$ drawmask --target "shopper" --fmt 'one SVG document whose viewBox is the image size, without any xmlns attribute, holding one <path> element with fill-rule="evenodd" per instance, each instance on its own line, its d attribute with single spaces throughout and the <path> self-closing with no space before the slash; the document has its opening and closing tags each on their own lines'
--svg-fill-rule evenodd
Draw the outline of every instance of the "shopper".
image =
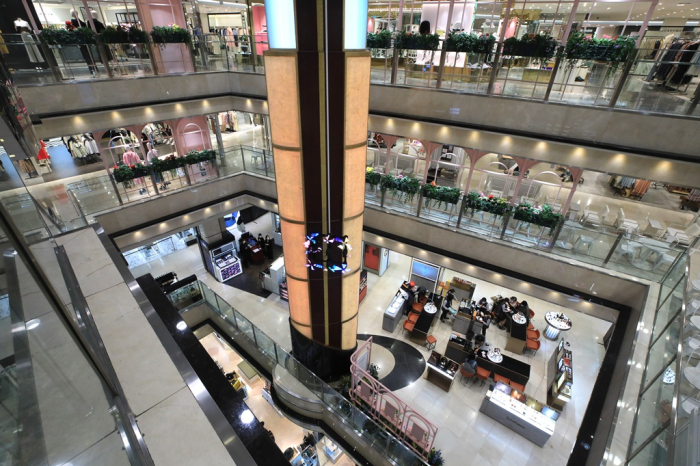
<svg viewBox="0 0 700 466">
<path fill-rule="evenodd" d="M 443 300 L 442 307 L 442 313 L 440 317 L 440 321 L 444 323 L 448 313 L 452 312 L 451 308 L 453 299 L 454 297 L 455 291 L 452 287 L 452 289 L 448 290 L 447 294 Z"/>
<path fill-rule="evenodd" d="M 257 242 L 259 246 L 263 246 L 264 242 L 264 239 L 261 233 L 259 233 L 257 237 Z"/>
<path fill-rule="evenodd" d="M 273 259 L 274 249 L 274 239 L 273 239 L 268 235 L 266 235 L 264 242 L 264 247 L 265 255 L 266 255 L 268 259 L 272 260 Z"/>
<path fill-rule="evenodd" d="M 247 242 L 244 242 L 242 248 L 240 252 L 240 257 L 244 268 L 248 268 L 249 265 L 250 253 L 249 247 Z"/>
<path fill-rule="evenodd" d="M 509 307 L 510 307 L 508 299 L 503 299 L 493 305 L 492 311 L 492 315 L 499 329 L 504 330 L 506 325 L 508 321 L 508 313 L 510 312 Z"/>
</svg>

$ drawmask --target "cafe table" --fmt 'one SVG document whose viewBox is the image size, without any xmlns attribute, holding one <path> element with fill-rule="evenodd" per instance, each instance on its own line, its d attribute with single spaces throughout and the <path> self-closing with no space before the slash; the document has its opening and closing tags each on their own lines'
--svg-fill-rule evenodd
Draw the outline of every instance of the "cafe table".
<svg viewBox="0 0 700 466">
<path fill-rule="evenodd" d="M 510 330 L 505 348 L 506 350 L 516 354 L 522 354 L 526 345 L 527 335 L 527 320 L 524 315 L 517 313 L 511 314 Z"/>
<path fill-rule="evenodd" d="M 483 368 L 493 373 L 509 379 L 514 382 L 519 384 L 525 386 L 529 380 L 531 367 L 530 365 L 501 353 L 502 361 L 497 363 L 490 359 L 487 350 L 480 350 L 477 355 L 476 359 L 478 368 Z"/>
<path fill-rule="evenodd" d="M 561 332 L 570 330 L 572 325 L 570 320 L 566 316 L 558 312 L 550 311 L 545 314 L 545 319 L 547 323 L 547 326 L 544 333 L 545 337 L 551 340 L 556 340 Z M 560 314 L 564 318 L 559 318 Z"/>
</svg>

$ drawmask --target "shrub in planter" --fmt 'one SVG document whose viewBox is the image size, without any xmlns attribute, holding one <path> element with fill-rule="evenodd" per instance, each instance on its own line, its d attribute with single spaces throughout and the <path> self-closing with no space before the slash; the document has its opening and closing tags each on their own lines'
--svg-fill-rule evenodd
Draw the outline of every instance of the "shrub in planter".
<svg viewBox="0 0 700 466">
<path fill-rule="evenodd" d="M 380 189 L 382 193 L 386 192 L 388 190 L 394 197 L 399 193 L 401 193 L 402 202 L 411 202 L 422 186 L 416 178 L 406 177 L 400 175 L 396 177 L 390 174 L 384 174 L 380 181 Z"/>
<path fill-rule="evenodd" d="M 76 28 L 70 31 L 63 29 L 57 29 L 49 27 L 42 30 L 39 36 L 42 42 L 48 45 L 81 45 L 96 44 L 96 34 L 89 28 Z"/>
<path fill-rule="evenodd" d="M 370 184 L 373 189 L 380 183 L 382 175 L 375 171 L 373 167 L 366 167 L 365 179 L 366 183 Z"/>
<path fill-rule="evenodd" d="M 132 26 L 128 29 L 121 28 L 116 28 L 113 26 L 107 26 L 99 36 L 100 42 L 107 44 L 139 43 L 149 43 L 149 36 L 147 32 L 141 30 L 134 26 Z"/>
<path fill-rule="evenodd" d="M 174 24 L 170 24 L 169 26 L 154 26 L 151 32 L 151 36 L 154 43 L 159 44 L 160 48 L 165 48 L 165 44 L 174 43 L 184 43 L 188 45 L 192 45 L 192 36 L 188 30 Z"/>
<path fill-rule="evenodd" d="M 522 203 L 515 207 L 513 214 L 513 218 L 516 220 L 532 223 L 532 224 L 548 228 L 550 236 L 557 226 L 564 221 L 564 216 L 560 214 L 553 212 L 552 207 L 548 205 L 544 205 L 540 208 L 534 207 L 528 203 Z"/>
<path fill-rule="evenodd" d="M 553 57 L 556 50 L 557 43 L 554 38 L 548 35 L 535 34 L 531 33 L 529 34 L 525 33 L 520 39 L 513 37 L 506 39 L 503 43 L 503 55 L 531 57 L 549 59 Z"/>
<path fill-rule="evenodd" d="M 136 178 L 145 177 L 151 175 L 148 167 L 141 164 L 137 164 L 135 165 L 128 165 L 114 166 L 112 173 L 116 182 L 128 182 Z"/>
<path fill-rule="evenodd" d="M 573 66 L 577 60 L 599 60 L 610 61 L 613 68 L 617 68 L 621 62 L 626 61 L 634 52 L 636 45 L 636 38 L 631 36 L 620 36 L 610 39 L 606 38 L 598 39 L 588 37 L 582 32 L 578 32 L 571 35 L 568 40 L 565 49 L 565 54 L 568 61 L 568 66 Z"/>
<path fill-rule="evenodd" d="M 388 30 L 384 30 L 377 33 L 367 33 L 367 48 L 371 49 L 382 48 L 390 48 L 391 46 L 392 33 Z"/>
<path fill-rule="evenodd" d="M 396 38 L 396 49 L 426 50 L 435 51 L 439 45 L 439 34 L 424 34 L 426 35 L 407 33 L 401 30 Z"/>
<path fill-rule="evenodd" d="M 423 195 L 426 200 L 426 206 L 430 208 L 431 200 L 434 207 L 441 208 L 439 207 L 444 203 L 446 207 L 449 204 L 458 204 L 461 195 L 460 188 L 452 187 L 439 186 L 432 182 L 423 186 Z"/>
<path fill-rule="evenodd" d="M 157 172 L 171 171 L 183 167 L 187 164 L 185 157 L 178 157 L 171 155 L 163 159 L 153 159 L 151 163 L 153 170 Z"/>
<path fill-rule="evenodd" d="M 478 211 L 481 211 L 493 214 L 497 216 L 503 216 L 511 212 L 511 207 L 507 200 L 503 198 L 496 198 L 492 195 L 487 196 L 477 191 L 473 190 L 468 193 L 466 199 L 464 206 L 465 211 L 471 210 L 471 215 Z"/>
<path fill-rule="evenodd" d="M 184 158 L 186 164 L 190 165 L 205 162 L 211 161 L 215 160 L 216 156 L 216 151 L 209 149 L 210 150 L 204 149 L 206 150 L 194 150 L 187 153 Z"/>
<path fill-rule="evenodd" d="M 427 463 L 431 466 L 443 466 L 444 464 L 444 458 L 442 458 L 441 450 L 437 450 L 434 448 L 432 448 L 428 455 Z"/>
<path fill-rule="evenodd" d="M 448 34 L 445 40 L 444 47 L 446 51 L 473 53 L 489 53 L 493 50 L 493 46 L 496 40 L 495 36 L 487 34 L 479 36 L 475 34 L 471 33 L 458 32 L 452 29 Z"/>
</svg>

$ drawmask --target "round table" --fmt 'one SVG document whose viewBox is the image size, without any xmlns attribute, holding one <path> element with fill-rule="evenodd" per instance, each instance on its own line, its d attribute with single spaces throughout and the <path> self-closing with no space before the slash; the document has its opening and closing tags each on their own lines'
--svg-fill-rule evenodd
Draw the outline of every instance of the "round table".
<svg viewBox="0 0 700 466">
<path fill-rule="evenodd" d="M 545 337 L 551 340 L 556 340 L 558 337 L 561 331 L 567 331 L 571 328 L 571 324 L 569 320 L 562 320 L 557 317 L 560 313 L 552 311 L 545 313 L 545 319 L 547 323 L 547 327 L 544 333 Z M 562 316 L 566 319 L 566 316 L 562 314 Z"/>
<path fill-rule="evenodd" d="M 437 308 L 433 302 L 428 302 L 424 307 L 424 311 L 429 314 L 434 314 L 437 312 Z"/>
<path fill-rule="evenodd" d="M 497 363 L 497 364 L 502 362 L 503 360 L 503 356 L 500 352 L 496 353 L 491 350 L 487 352 L 487 358 L 492 362 Z"/>
<path fill-rule="evenodd" d="M 523 314 L 517 313 L 512 316 L 512 320 L 517 324 L 519 324 L 521 325 L 526 323 L 526 318 Z"/>
</svg>

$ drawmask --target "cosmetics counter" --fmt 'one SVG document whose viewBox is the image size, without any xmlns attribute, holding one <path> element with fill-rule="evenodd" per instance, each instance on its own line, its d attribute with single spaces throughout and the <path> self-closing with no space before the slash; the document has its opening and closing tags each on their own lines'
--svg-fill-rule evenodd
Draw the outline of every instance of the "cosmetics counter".
<svg viewBox="0 0 700 466">
<path fill-rule="evenodd" d="M 566 347 L 563 339 L 562 339 L 548 362 L 547 368 L 548 382 L 547 403 L 560 410 L 564 408 L 565 404 L 571 401 L 572 395 L 573 377 L 572 352 Z"/>
<path fill-rule="evenodd" d="M 242 273 L 242 266 L 236 254 L 235 246 L 234 242 L 230 242 L 209 251 L 214 271 L 215 276 L 219 282 L 224 282 Z"/>
</svg>

